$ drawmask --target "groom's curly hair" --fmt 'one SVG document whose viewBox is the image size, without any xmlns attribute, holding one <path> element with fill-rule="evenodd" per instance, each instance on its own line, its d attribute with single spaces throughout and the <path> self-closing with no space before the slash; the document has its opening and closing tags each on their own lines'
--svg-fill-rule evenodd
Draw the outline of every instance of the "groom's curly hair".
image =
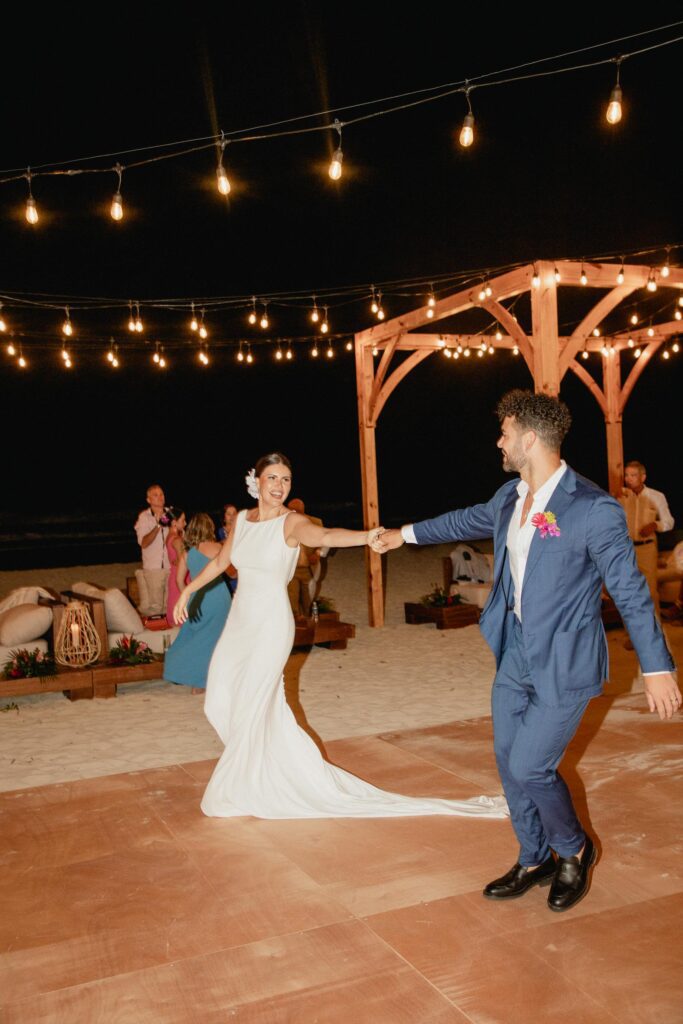
<svg viewBox="0 0 683 1024">
<path fill-rule="evenodd" d="M 548 448 L 559 450 L 563 440 L 571 425 L 571 415 L 566 405 L 558 399 L 542 393 L 535 393 L 529 390 L 515 389 L 506 393 L 498 403 L 496 411 L 501 424 L 506 417 L 514 417 L 518 426 L 523 430 L 534 430 Z"/>
</svg>

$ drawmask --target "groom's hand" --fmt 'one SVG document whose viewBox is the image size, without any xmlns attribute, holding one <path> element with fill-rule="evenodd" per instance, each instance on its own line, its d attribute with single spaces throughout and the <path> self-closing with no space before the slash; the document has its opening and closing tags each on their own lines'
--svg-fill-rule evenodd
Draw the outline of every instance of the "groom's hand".
<svg viewBox="0 0 683 1024">
<path fill-rule="evenodd" d="M 382 534 L 382 539 L 384 546 L 384 550 L 391 550 L 399 548 L 404 542 L 402 534 L 399 529 L 388 529 Z"/>
<path fill-rule="evenodd" d="M 653 712 L 657 711 L 661 720 L 671 718 L 681 707 L 682 697 L 673 673 L 658 673 L 651 675 L 644 676 L 645 691 L 650 711 Z"/>
</svg>

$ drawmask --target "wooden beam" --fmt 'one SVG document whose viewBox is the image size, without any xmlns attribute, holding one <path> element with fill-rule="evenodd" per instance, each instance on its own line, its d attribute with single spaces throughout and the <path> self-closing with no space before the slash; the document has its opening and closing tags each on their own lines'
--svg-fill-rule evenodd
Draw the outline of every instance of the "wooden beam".
<svg viewBox="0 0 683 1024">
<path fill-rule="evenodd" d="M 568 368 L 575 374 L 586 386 L 596 399 L 605 417 L 607 413 L 607 402 L 604 394 L 597 383 L 588 371 L 579 363 L 574 359 Z"/>
<path fill-rule="evenodd" d="M 620 353 L 613 349 L 606 355 L 602 354 L 603 390 L 606 401 L 606 415 L 605 413 L 608 469 L 608 490 L 615 497 L 619 495 L 623 486 L 623 477 L 624 467 L 622 419 L 620 402 L 621 382 Z"/>
<path fill-rule="evenodd" d="M 372 425 L 375 426 L 384 405 L 390 395 L 396 387 L 412 369 L 425 359 L 432 354 L 432 351 L 418 350 L 402 362 L 396 369 L 388 379 L 377 396 L 374 404 L 370 412 Z"/>
<path fill-rule="evenodd" d="M 373 385 L 374 371 L 372 352 L 360 344 L 356 335 L 355 349 L 359 431 L 364 529 L 371 529 L 379 525 L 378 489 L 376 456 L 375 429 L 369 414 L 369 400 Z M 384 625 L 384 603 L 381 556 L 366 546 L 365 552 L 368 587 L 368 605 L 369 625 L 378 627 Z"/>
<path fill-rule="evenodd" d="M 512 338 L 522 354 L 533 377 L 534 371 L 534 363 L 533 352 L 527 335 L 514 317 L 498 300 L 491 297 L 481 302 L 481 307 L 491 314 L 507 331 Z"/>
<path fill-rule="evenodd" d="M 559 261 L 552 267 L 556 267 L 560 274 L 560 286 L 569 285 L 581 285 L 581 274 L 583 269 L 587 279 L 586 287 L 611 288 L 618 285 L 617 278 L 621 268 L 620 263 L 589 262 L 583 261 Z M 651 266 L 627 264 L 623 268 L 624 284 L 633 288 L 645 287 L 652 271 Z M 659 287 L 683 288 L 683 269 L 671 267 L 669 278 L 662 278 L 656 269 L 655 278 Z"/>
<path fill-rule="evenodd" d="M 371 411 L 375 404 L 377 396 L 382 385 L 390 362 L 396 349 L 397 343 L 399 342 L 401 335 L 397 335 L 387 343 L 374 376 L 374 380 L 368 406 L 370 413 L 370 419 L 373 419 Z"/>
<path fill-rule="evenodd" d="M 554 264 L 547 261 L 539 261 L 536 265 L 536 272 L 540 279 L 539 287 L 531 287 L 532 328 L 533 368 L 535 391 L 555 396 L 559 394 L 560 383 L 559 366 L 559 347 L 557 301 L 557 286 L 554 274 Z"/>
<path fill-rule="evenodd" d="M 424 306 L 359 332 L 356 336 L 361 345 L 372 347 L 398 333 L 406 332 L 467 310 L 478 303 L 478 293 L 482 285 L 470 286 L 438 300 L 434 307 Z M 504 298 L 528 290 L 532 269 L 528 266 L 522 266 L 495 278 L 490 279 L 489 283 L 496 298 Z M 433 318 L 427 315 L 430 308 L 433 312 Z"/>
<path fill-rule="evenodd" d="M 658 350 L 665 343 L 665 338 L 655 338 L 650 340 L 646 348 L 633 366 L 621 390 L 620 397 L 620 413 L 622 413 L 637 381 L 649 362 Z"/>
<path fill-rule="evenodd" d="M 597 326 L 604 320 L 606 316 L 630 294 L 634 291 L 634 286 L 625 284 L 614 288 L 599 300 L 586 315 L 572 334 L 562 350 L 560 356 L 559 376 L 561 380 L 564 376 L 570 363 Z"/>
</svg>

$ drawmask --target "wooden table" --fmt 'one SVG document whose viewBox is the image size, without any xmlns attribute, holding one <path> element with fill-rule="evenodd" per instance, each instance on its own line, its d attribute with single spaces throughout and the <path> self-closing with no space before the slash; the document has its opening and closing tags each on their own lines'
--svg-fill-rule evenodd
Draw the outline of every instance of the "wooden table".
<svg viewBox="0 0 683 1024">
<path fill-rule="evenodd" d="M 438 629 L 450 629 L 461 628 L 479 622 L 480 610 L 474 605 L 463 602 L 448 606 L 429 606 L 418 603 L 411 603 L 405 602 L 404 607 L 406 623 L 413 624 L 434 623 Z"/>
<path fill-rule="evenodd" d="M 349 639 L 355 637 L 355 625 L 340 621 L 338 612 L 321 612 L 317 623 L 311 618 L 299 618 L 295 620 L 295 635 L 293 647 L 319 645 L 324 645 L 332 649 L 345 649 Z"/>
</svg>

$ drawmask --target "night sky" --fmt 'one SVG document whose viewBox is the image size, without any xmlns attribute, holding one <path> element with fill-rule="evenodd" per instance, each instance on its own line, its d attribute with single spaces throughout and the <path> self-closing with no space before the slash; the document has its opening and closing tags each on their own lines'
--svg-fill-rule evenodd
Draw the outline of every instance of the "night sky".
<svg viewBox="0 0 683 1024">
<path fill-rule="evenodd" d="M 1 292 L 148 300 L 330 290 L 348 285 L 441 275 L 526 261 L 623 252 L 681 242 L 678 145 L 682 43 L 625 61 L 622 68 L 625 119 L 615 131 L 604 123 L 604 109 L 615 78 L 613 65 L 473 92 L 477 143 L 465 152 L 454 141 L 467 108 L 462 94 L 350 127 L 343 133 L 344 175 L 336 184 L 325 174 L 336 133 L 318 133 L 228 146 L 225 157 L 234 191 L 227 202 L 215 190 L 215 154 L 210 150 L 123 173 L 124 220 L 117 225 L 107 216 L 115 175 L 37 178 L 32 185 L 42 217 L 37 230 L 24 222 L 25 181 L 0 186 Z M 665 12 L 627 17 L 609 4 L 553 9 L 551 22 L 513 8 L 502 15 L 425 6 L 403 13 L 387 4 L 335 5 L 255 4 L 238 14 L 232 5 L 183 5 L 180 13 L 147 4 L 100 9 L 74 4 L 46 14 L 6 16 L 2 60 L 3 170 L 81 158 L 248 127 L 454 81 L 655 27 L 670 20 Z M 52 515 L 141 508 L 147 483 L 159 479 L 171 500 L 191 511 L 245 501 L 243 474 L 265 450 L 280 448 L 294 461 L 296 491 L 313 512 L 346 505 L 345 523 L 361 515 L 353 356 L 340 350 L 334 361 L 312 361 L 301 344 L 291 365 L 273 361 L 274 339 L 307 335 L 306 310 L 271 306 L 271 345 L 256 347 L 253 367 L 236 364 L 234 342 L 264 335 L 247 326 L 244 310 L 216 315 L 210 320 L 213 362 L 207 371 L 193 361 L 185 316 L 145 310 L 145 339 L 166 341 L 171 365 L 165 374 L 153 369 L 149 352 L 128 353 L 116 374 L 102 360 L 109 335 L 126 345 L 126 311 L 76 312 L 75 368 L 67 373 L 59 364 L 61 312 L 3 307 L 32 363 L 23 374 L 3 355 L 3 512 Z M 380 508 L 387 523 L 431 515 L 487 497 L 502 481 L 493 408 L 502 391 L 531 383 L 522 362 L 500 351 L 494 357 L 446 366 L 436 354 L 414 371 L 388 401 L 378 427 Z M 683 489 L 673 444 L 679 437 L 682 356 L 647 367 L 625 411 L 625 456 L 647 462 L 650 484 L 667 492 L 674 514 L 683 522 Z M 596 401 L 570 373 L 561 390 L 575 417 L 565 454 L 578 471 L 606 485 L 604 426 Z M 352 332 L 374 322 L 366 301 L 329 308 L 333 332 Z M 408 288 L 384 292 L 388 317 L 417 304 Z M 648 37 L 595 51 L 608 57 L 646 45 Z M 583 312 L 570 302 L 560 306 L 560 321 L 573 325 Z M 115 154 L 90 166 L 112 166 Z"/>
</svg>

